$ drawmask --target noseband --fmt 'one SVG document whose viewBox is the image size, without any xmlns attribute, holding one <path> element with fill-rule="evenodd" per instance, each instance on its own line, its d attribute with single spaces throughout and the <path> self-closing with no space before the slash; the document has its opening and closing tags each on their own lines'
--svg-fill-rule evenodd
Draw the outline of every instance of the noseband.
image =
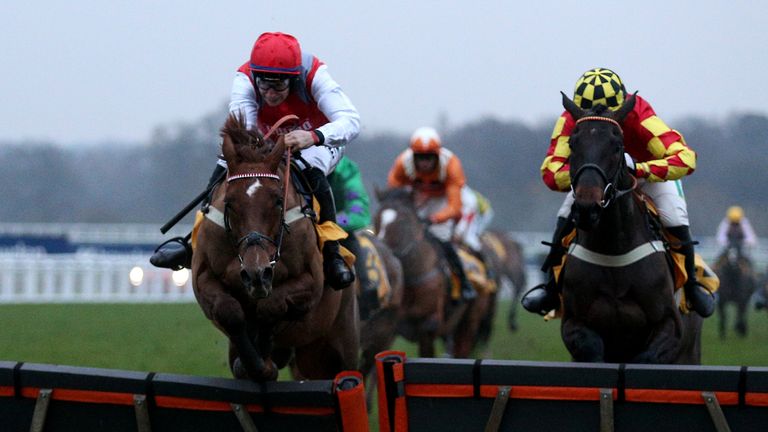
<svg viewBox="0 0 768 432">
<path fill-rule="evenodd" d="M 606 185 L 603 191 L 603 199 L 599 202 L 600 208 L 606 208 L 614 200 L 634 190 L 637 185 L 637 179 L 632 175 L 632 186 L 627 189 L 618 189 L 616 185 L 620 179 L 622 171 L 626 168 L 626 164 L 622 158 L 622 161 L 616 168 L 615 172 L 609 177 L 601 167 L 593 163 L 587 163 L 582 165 L 573 176 L 571 183 L 572 193 L 575 193 L 575 189 L 579 178 L 585 171 L 590 169 L 596 171 Z M 587 121 L 603 121 L 608 122 L 614 125 L 618 128 L 623 140 L 623 132 L 620 124 L 615 120 L 607 117 L 597 116 L 585 116 L 576 121 L 577 124 Z"/>
</svg>

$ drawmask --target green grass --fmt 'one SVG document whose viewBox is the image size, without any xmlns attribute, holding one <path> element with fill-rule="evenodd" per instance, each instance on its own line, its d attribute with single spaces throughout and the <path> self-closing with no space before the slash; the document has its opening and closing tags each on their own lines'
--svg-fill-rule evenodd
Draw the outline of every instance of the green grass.
<svg viewBox="0 0 768 432">
<path fill-rule="evenodd" d="M 196 304 L 62 304 L 0 305 L 0 360 L 18 361 L 198 375 L 229 377 L 226 362 L 227 341 L 203 315 Z M 507 303 L 501 303 L 497 316 L 492 343 L 482 357 L 498 359 L 568 361 L 569 357 L 559 337 L 559 321 L 547 322 L 532 314 L 520 313 L 519 330 L 512 334 L 505 327 Z M 717 315 L 705 321 L 703 336 L 703 365 L 768 366 L 768 313 L 751 312 L 749 318 L 749 336 L 740 339 L 730 330 L 727 340 L 721 341 L 717 334 Z M 393 349 L 405 351 L 409 357 L 417 357 L 416 346 L 399 338 Z"/>
<path fill-rule="evenodd" d="M 227 342 L 223 335 L 204 317 L 196 304 L 89 304 L 41 305 L 0 305 L 0 360 L 4 360 L 207 376 L 231 377 L 226 362 Z M 507 303 L 501 303 L 497 315 L 492 342 L 482 357 L 486 358 L 543 361 L 569 361 L 569 356 L 559 337 L 559 321 L 545 322 L 538 316 L 523 312 L 519 313 L 519 331 L 512 333 L 506 329 Z M 745 338 L 737 338 L 731 330 L 726 341 L 721 341 L 717 334 L 717 315 L 705 321 L 703 339 L 703 365 L 768 366 L 768 314 L 751 312 L 749 318 L 750 334 Z M 408 357 L 417 357 L 417 346 L 399 338 L 392 349 L 404 351 Z M 375 405 L 370 417 L 372 431 L 378 430 Z M 287 373 L 281 372 L 280 379 L 290 379 Z M 438 353 L 442 352 L 442 346 L 438 343 Z"/>
</svg>

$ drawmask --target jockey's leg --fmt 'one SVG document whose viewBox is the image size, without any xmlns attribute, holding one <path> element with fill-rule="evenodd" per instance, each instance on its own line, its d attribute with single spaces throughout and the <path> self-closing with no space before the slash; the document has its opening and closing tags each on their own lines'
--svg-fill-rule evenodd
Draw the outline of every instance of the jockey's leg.
<svg viewBox="0 0 768 432">
<path fill-rule="evenodd" d="M 532 288 L 525 294 L 521 300 L 523 307 L 530 312 L 546 315 L 550 310 L 559 309 L 560 305 L 559 288 L 556 282 L 552 268 L 561 262 L 562 258 L 567 249 L 562 245 L 562 239 L 574 228 L 570 218 L 564 217 L 558 217 L 549 252 L 541 268 L 542 271 L 547 273 L 547 281 Z"/>
<path fill-rule="evenodd" d="M 453 273 L 459 279 L 461 291 L 461 296 L 464 301 L 469 301 L 474 299 L 477 297 L 477 293 L 469 281 L 464 270 L 462 263 L 454 246 L 450 241 L 445 241 L 437 239 L 442 247 L 444 255 Z"/>
<path fill-rule="evenodd" d="M 158 247 L 150 258 L 150 263 L 156 267 L 167 268 L 174 270 L 179 270 L 183 268 L 191 268 L 192 250 L 189 242 L 190 235 L 183 237 L 175 237 L 163 243 Z M 218 180 L 227 169 L 217 163 L 215 168 L 210 178 L 206 189 L 210 189 Z M 202 201 L 202 207 L 207 207 L 210 203 L 211 194 Z"/>
<path fill-rule="evenodd" d="M 345 288 L 352 284 L 355 278 L 353 271 L 349 268 L 339 252 L 339 241 L 325 241 L 323 249 L 323 266 L 325 277 L 331 287 L 338 290 Z M 310 167 L 303 170 L 303 173 L 315 197 L 318 201 L 320 205 L 319 223 L 330 221 L 336 222 L 336 210 L 331 188 L 325 175 L 321 169 L 314 167 Z"/>
<path fill-rule="evenodd" d="M 367 320 L 371 313 L 379 308 L 378 287 L 373 284 L 368 276 L 368 270 L 366 266 L 366 261 L 361 248 L 357 237 L 353 232 L 349 232 L 347 238 L 340 241 L 340 243 L 356 256 L 355 267 L 355 272 L 359 282 L 360 288 L 358 305 L 360 310 L 360 320 Z"/>
<path fill-rule="evenodd" d="M 691 308 L 704 318 L 709 317 L 714 312 L 715 306 L 715 302 L 713 294 L 708 291 L 702 284 L 697 281 L 695 263 L 694 240 L 693 242 L 689 227 L 685 225 L 679 225 L 681 226 L 667 227 L 668 232 L 680 241 L 679 251 L 685 256 L 685 267 L 688 277 L 684 287 L 686 298 Z"/>
</svg>

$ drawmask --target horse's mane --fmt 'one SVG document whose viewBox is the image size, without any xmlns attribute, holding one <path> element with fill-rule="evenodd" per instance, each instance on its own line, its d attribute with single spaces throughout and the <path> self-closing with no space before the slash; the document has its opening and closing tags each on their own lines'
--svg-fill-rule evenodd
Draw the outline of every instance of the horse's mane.
<svg viewBox="0 0 768 432">
<path fill-rule="evenodd" d="M 230 112 L 225 123 L 220 132 L 220 136 L 226 141 L 227 137 L 232 142 L 236 156 L 241 160 L 246 161 L 260 161 L 270 151 L 272 146 L 268 145 L 264 139 L 263 135 L 256 129 L 248 129 L 245 122 L 244 115 L 238 115 Z M 222 142 L 222 147 L 226 146 L 226 142 Z M 222 149 L 226 157 L 226 152 L 223 147 Z"/>
<path fill-rule="evenodd" d="M 402 188 L 392 188 L 380 191 L 377 192 L 377 197 L 380 202 L 390 202 L 394 201 L 404 203 L 412 206 L 412 196 L 410 188 L 400 187 Z"/>
</svg>

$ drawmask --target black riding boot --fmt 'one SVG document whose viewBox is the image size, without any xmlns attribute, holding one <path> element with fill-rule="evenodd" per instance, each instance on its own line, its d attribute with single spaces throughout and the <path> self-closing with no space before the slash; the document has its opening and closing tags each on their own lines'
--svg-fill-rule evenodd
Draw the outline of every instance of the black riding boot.
<svg viewBox="0 0 768 432">
<path fill-rule="evenodd" d="M 442 247 L 446 259 L 453 273 L 459 279 L 461 291 L 461 296 L 464 301 L 470 301 L 476 298 L 477 294 L 467 277 L 460 259 L 453 245 L 450 241 L 439 241 Z"/>
<path fill-rule="evenodd" d="M 338 241 L 325 241 L 323 249 L 323 267 L 326 280 L 332 288 L 339 290 L 347 287 L 353 283 L 355 279 L 354 273 L 347 265 L 340 254 Z M 323 171 L 315 167 L 311 167 L 303 170 L 303 173 L 320 205 L 319 223 L 327 221 L 336 221 L 336 213 L 334 201 L 331 188 Z"/>
<path fill-rule="evenodd" d="M 547 281 L 532 288 L 525 294 L 521 300 L 522 306 L 530 312 L 546 315 L 549 311 L 560 308 L 559 286 L 557 286 L 552 268 L 561 262 L 563 256 L 566 250 L 562 245 L 562 239 L 566 235 L 573 229 L 573 224 L 568 218 L 558 217 L 555 230 L 549 252 L 542 266 L 541 270 L 547 273 Z"/>
<path fill-rule="evenodd" d="M 713 294 L 708 291 L 702 284 L 697 281 L 695 264 L 694 243 L 691 236 L 689 227 L 683 225 L 679 226 L 666 228 L 668 232 L 680 241 L 679 251 L 685 256 L 685 267 L 688 277 L 684 285 L 685 296 L 690 307 L 701 316 L 705 318 L 713 314 L 715 307 L 715 300 Z"/>
<path fill-rule="evenodd" d="M 191 233 L 184 237 L 175 237 L 166 241 L 159 246 L 150 258 L 150 263 L 156 267 L 167 268 L 174 270 L 180 270 L 183 268 L 191 268 L 192 249 L 189 241 L 191 237 Z M 215 168 L 210 178 L 206 189 L 211 189 L 212 186 L 220 181 L 227 169 L 217 163 Z M 210 203 L 210 194 L 202 203 L 203 208 Z"/>
<path fill-rule="evenodd" d="M 357 237 L 353 232 L 348 232 L 349 236 L 345 239 L 341 240 L 340 243 L 356 256 L 355 267 L 355 274 L 359 281 L 360 289 L 358 295 L 359 300 L 358 303 L 361 320 L 367 320 L 373 312 L 379 309 L 380 305 L 378 295 L 378 287 L 371 281 L 366 264 L 366 257 L 361 247 Z M 379 275 L 384 277 L 387 275 Z"/>
</svg>

